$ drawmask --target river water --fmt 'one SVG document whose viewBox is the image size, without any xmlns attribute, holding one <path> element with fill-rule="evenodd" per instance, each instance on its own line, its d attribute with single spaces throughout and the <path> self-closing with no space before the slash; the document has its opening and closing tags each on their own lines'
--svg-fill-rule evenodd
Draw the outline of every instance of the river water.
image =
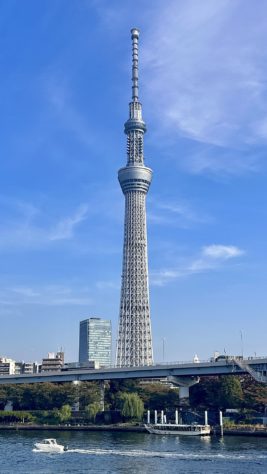
<svg viewBox="0 0 267 474">
<path fill-rule="evenodd" d="M 250 474 L 267 473 L 267 438 L 237 437 L 228 436 L 223 439 L 215 437 L 190 438 L 171 436 L 160 436 L 143 433 L 93 432 L 20 431 L 14 432 L 0 431 L 0 473 L 11 474 L 22 474 L 91 473 L 111 474 L 116 473 L 138 474 L 177 473 L 189 473 L 193 474 L 206 473 Z M 60 454 L 53 454 L 33 452 L 33 443 L 49 437 L 55 437 L 60 444 L 68 445 L 70 451 Z"/>
</svg>

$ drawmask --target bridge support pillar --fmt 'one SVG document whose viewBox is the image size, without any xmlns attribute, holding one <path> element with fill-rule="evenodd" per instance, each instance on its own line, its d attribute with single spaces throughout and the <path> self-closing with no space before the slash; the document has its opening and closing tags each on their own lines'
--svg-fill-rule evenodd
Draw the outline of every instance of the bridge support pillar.
<svg viewBox="0 0 267 474">
<path fill-rule="evenodd" d="M 178 386 L 179 388 L 179 398 L 180 404 L 181 406 L 185 406 L 189 405 L 189 391 L 190 387 L 198 383 L 199 383 L 200 379 L 199 377 L 184 377 L 172 376 L 168 376 L 167 378 L 168 382 L 170 382 L 174 385 Z"/>
<path fill-rule="evenodd" d="M 79 412 L 80 408 L 80 396 L 79 389 L 81 382 L 78 380 L 76 380 L 71 383 L 75 386 L 75 399 L 73 404 L 72 409 L 74 412 Z"/>
<path fill-rule="evenodd" d="M 106 381 L 102 380 L 100 382 L 100 403 L 102 413 L 104 410 L 105 412 L 105 382 Z"/>
</svg>

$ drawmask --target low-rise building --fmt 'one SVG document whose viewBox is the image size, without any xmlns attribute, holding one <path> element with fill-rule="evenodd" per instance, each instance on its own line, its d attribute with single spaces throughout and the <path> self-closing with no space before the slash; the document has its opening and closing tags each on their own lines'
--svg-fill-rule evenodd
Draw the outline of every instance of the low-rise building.
<svg viewBox="0 0 267 474">
<path fill-rule="evenodd" d="M 20 361 L 16 361 L 15 364 L 15 375 L 19 375 L 23 373 L 23 364 L 22 360 L 20 363 Z"/>
<path fill-rule="evenodd" d="M 39 364 L 36 362 L 30 362 L 19 361 L 15 362 L 15 373 L 16 375 L 25 374 L 34 374 L 39 372 L 39 370 L 40 364 Z"/>
<path fill-rule="evenodd" d="M 36 362 L 26 362 L 24 363 L 23 372 L 25 374 L 31 374 L 38 373 L 40 365 Z"/>
<path fill-rule="evenodd" d="M 61 351 L 56 353 L 48 353 L 48 357 L 42 359 L 41 370 L 41 372 L 44 372 L 61 370 L 64 364 L 64 352 Z"/>
<path fill-rule="evenodd" d="M 5 375 L 14 375 L 15 373 L 15 361 L 9 358 L 4 357 L 0 357 L 0 376 Z"/>
</svg>

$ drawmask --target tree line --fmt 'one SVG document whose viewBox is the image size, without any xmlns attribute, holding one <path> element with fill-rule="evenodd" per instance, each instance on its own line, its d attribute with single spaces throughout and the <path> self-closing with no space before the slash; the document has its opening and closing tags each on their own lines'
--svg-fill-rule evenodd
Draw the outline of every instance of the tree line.
<svg viewBox="0 0 267 474">
<path fill-rule="evenodd" d="M 40 422 L 64 422 L 71 418 L 74 407 L 78 405 L 79 411 L 86 420 L 95 421 L 97 416 L 102 410 L 104 401 L 105 412 L 112 411 L 120 414 L 121 420 L 141 420 L 145 410 L 172 410 L 179 407 L 179 389 L 159 382 L 147 382 L 136 380 L 118 380 L 105 383 L 105 396 L 103 401 L 99 383 L 95 382 L 83 382 L 77 385 L 70 383 L 49 383 L 14 385 L 0 385 L 0 422 L 7 420 L 9 416 L 14 418 L 16 412 L 19 420 L 27 418 L 25 413 L 30 412 L 37 416 Z M 190 404 L 195 410 L 236 408 L 263 412 L 267 404 L 267 387 L 256 382 L 249 376 L 223 376 L 219 377 L 201 378 L 201 382 L 190 388 Z M 9 413 L 3 411 L 8 402 L 12 402 L 14 412 Z"/>
</svg>

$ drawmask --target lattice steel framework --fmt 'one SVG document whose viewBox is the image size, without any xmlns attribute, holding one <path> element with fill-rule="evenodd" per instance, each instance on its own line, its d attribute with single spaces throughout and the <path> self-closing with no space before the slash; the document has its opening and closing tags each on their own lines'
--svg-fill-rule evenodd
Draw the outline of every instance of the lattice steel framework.
<svg viewBox="0 0 267 474">
<path fill-rule="evenodd" d="M 123 367 L 149 365 L 153 364 L 153 356 L 148 284 L 147 240 L 146 217 L 146 197 L 152 178 L 152 170 L 144 166 L 143 139 L 146 129 L 146 125 L 142 118 L 142 106 L 138 98 L 138 44 L 139 32 L 136 28 L 131 30 L 133 59 L 132 66 L 132 100 L 129 105 L 129 118 L 125 124 L 124 129 L 127 136 L 127 166 L 119 170 L 118 176 L 121 187 L 125 197 L 125 213 L 123 259 L 122 278 L 119 325 L 116 358 L 117 366 Z"/>
</svg>

